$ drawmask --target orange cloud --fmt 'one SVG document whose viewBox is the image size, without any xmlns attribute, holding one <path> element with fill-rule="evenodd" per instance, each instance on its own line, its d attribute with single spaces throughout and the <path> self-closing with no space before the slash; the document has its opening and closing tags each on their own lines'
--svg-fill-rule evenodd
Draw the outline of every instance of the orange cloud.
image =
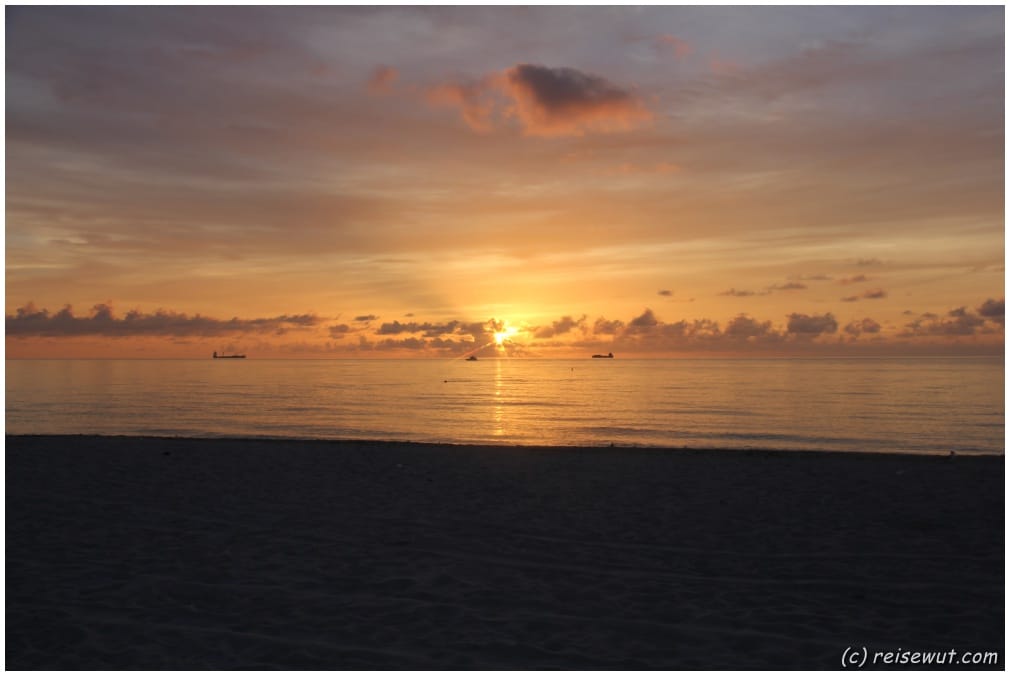
<svg viewBox="0 0 1010 676">
<path fill-rule="evenodd" d="M 398 71 L 394 68 L 386 65 L 379 65 L 373 72 L 368 82 L 368 92 L 374 94 L 385 94 L 391 91 L 399 75 Z"/>
<path fill-rule="evenodd" d="M 445 83 L 429 89 L 426 93 L 427 100 L 430 104 L 449 106 L 458 108 L 464 120 L 474 131 L 487 132 L 493 128 L 492 119 L 495 107 L 493 97 L 493 92 L 486 81 L 474 83 Z"/>
<path fill-rule="evenodd" d="M 619 87 L 601 77 L 571 68 L 552 68 L 540 65 L 518 64 L 512 67 L 470 83 L 444 83 L 427 90 L 426 97 L 430 104 L 454 106 L 458 108 L 464 120 L 472 129 L 482 132 L 491 131 L 497 121 L 509 119 L 517 121 L 527 136 L 580 136 L 588 132 L 614 132 L 628 130 L 652 118 L 652 114 L 638 97 L 630 91 Z"/>
<path fill-rule="evenodd" d="M 678 59 L 688 57 L 693 51 L 693 46 L 687 41 L 669 34 L 663 34 L 656 37 L 653 41 L 653 45 L 656 51 L 661 54 L 671 53 Z"/>
</svg>

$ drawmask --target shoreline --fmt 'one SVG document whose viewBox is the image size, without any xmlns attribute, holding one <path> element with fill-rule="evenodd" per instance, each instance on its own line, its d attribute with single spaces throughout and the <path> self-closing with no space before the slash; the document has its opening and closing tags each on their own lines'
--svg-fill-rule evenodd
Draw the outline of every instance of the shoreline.
<svg viewBox="0 0 1010 676">
<path fill-rule="evenodd" d="M 6 436 L 7 667 L 11 669 L 838 669 L 844 649 L 998 651 L 998 663 L 954 667 L 1001 668 L 1004 663 L 1004 456 L 946 457 L 799 451 L 661 451 L 639 448 L 462 446 L 407 443 L 81 436 Z"/>
<path fill-rule="evenodd" d="M 603 451 L 703 454 L 755 454 L 819 456 L 860 456 L 944 458 L 1005 458 L 1005 449 L 999 453 L 960 450 L 956 451 L 893 450 L 886 451 L 795 449 L 767 447 L 691 447 L 605 444 L 597 445 L 504 444 L 463 442 L 413 441 L 391 439 L 264 436 L 205 436 L 83 433 L 65 434 L 38 433 L 6 433 L 6 439 L 36 439 L 40 440 L 85 439 L 133 440 L 158 442 L 167 441 L 206 443 L 282 443 L 334 445 L 370 445 L 378 448 L 391 446 L 435 449 L 442 448 L 534 451 L 547 452 L 555 451 L 580 452 Z"/>
</svg>

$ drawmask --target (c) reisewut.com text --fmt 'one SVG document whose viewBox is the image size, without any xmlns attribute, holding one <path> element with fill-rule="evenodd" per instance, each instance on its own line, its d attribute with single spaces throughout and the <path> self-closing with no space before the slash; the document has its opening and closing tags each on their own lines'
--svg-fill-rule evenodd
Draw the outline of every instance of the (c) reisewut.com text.
<svg viewBox="0 0 1010 676">
<path fill-rule="evenodd" d="M 865 646 L 847 646 L 841 656 L 842 668 L 855 668 L 889 666 L 946 666 L 950 667 L 963 666 L 979 666 L 984 665 L 995 666 L 999 664 L 999 651 L 962 651 L 954 649 L 944 650 L 872 650 Z"/>
</svg>

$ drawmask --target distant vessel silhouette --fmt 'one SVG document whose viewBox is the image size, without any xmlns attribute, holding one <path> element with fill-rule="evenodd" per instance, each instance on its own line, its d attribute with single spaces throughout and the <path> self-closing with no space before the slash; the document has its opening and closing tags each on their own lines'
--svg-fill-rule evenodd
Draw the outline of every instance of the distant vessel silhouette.
<svg viewBox="0 0 1010 676">
<path fill-rule="evenodd" d="M 216 351 L 213 354 L 213 359 L 245 359 L 246 355 L 242 354 L 238 354 L 228 355 L 223 354 L 219 355 Z"/>
<path fill-rule="evenodd" d="M 466 361 L 476 361 L 479 359 L 474 355 L 470 355 L 472 356 L 467 357 Z"/>
<path fill-rule="evenodd" d="M 611 352 L 605 355 L 600 354 L 596 354 L 592 355 L 593 360 L 594 359 L 613 359 L 614 357 L 613 353 Z"/>
</svg>

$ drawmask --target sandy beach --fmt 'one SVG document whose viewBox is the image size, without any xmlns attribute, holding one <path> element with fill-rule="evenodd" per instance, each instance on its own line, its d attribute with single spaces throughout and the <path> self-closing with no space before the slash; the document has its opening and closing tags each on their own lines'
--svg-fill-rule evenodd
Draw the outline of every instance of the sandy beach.
<svg viewBox="0 0 1010 676">
<path fill-rule="evenodd" d="M 747 451 L 470 447 L 394 443 L 7 436 L 6 446 L 6 669 L 543 669 L 840 668 L 845 649 L 999 652 L 997 669 L 1004 665 L 1004 458 L 877 455 Z"/>
</svg>

